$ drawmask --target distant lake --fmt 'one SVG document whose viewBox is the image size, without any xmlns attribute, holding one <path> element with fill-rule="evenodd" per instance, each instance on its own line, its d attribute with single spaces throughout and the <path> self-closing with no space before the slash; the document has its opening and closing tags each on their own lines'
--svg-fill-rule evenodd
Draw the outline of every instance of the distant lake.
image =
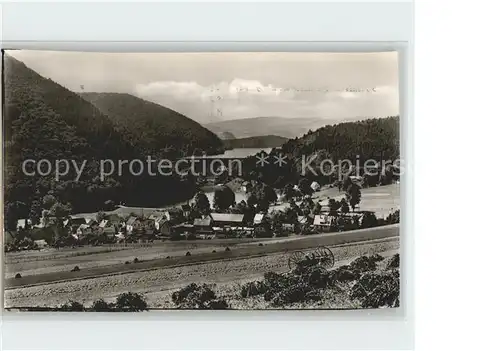
<svg viewBox="0 0 500 351">
<path fill-rule="evenodd" d="M 244 158 L 249 156 L 254 155 L 264 150 L 267 154 L 268 153 L 273 149 L 271 148 L 236 148 L 234 149 L 225 151 L 224 154 L 206 156 L 206 158 Z"/>
</svg>

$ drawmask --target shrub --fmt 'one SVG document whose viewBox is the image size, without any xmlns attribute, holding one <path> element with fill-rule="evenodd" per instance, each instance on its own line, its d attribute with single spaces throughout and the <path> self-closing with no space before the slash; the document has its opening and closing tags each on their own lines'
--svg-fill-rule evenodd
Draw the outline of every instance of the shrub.
<svg viewBox="0 0 500 351">
<path fill-rule="evenodd" d="M 178 308 L 189 309 L 227 309 L 229 306 L 225 300 L 217 298 L 215 293 L 207 284 L 199 285 L 192 283 L 172 294 L 172 301 L 176 304 Z"/>
<path fill-rule="evenodd" d="M 139 260 L 136 256 L 133 261 L 134 263 L 138 263 L 139 261 Z"/>
<path fill-rule="evenodd" d="M 263 243 L 259 243 L 258 246 L 263 246 Z"/>
<path fill-rule="evenodd" d="M 101 299 L 94 301 L 91 307 L 90 306 L 90 311 L 99 312 L 108 312 L 113 311 L 113 305 L 108 303 Z"/>
<path fill-rule="evenodd" d="M 80 270 L 79 266 L 76 266 L 70 271 L 75 272 L 80 271 Z"/>
<path fill-rule="evenodd" d="M 228 247 L 226 247 L 225 250 L 227 252 L 232 250 Z"/>
<path fill-rule="evenodd" d="M 85 310 L 83 305 L 80 303 L 75 301 L 71 301 L 70 299 L 70 301 L 60 306 L 59 310 L 64 311 L 83 311 Z"/>
<path fill-rule="evenodd" d="M 130 261 L 125 261 L 125 264 L 130 264 Z"/>
<path fill-rule="evenodd" d="M 376 269 L 377 267 L 377 262 L 382 261 L 383 257 L 377 254 L 369 256 L 362 256 L 357 258 L 353 261 L 351 263 L 349 266 L 351 270 L 359 270 L 362 272 L 371 271 Z"/>
<path fill-rule="evenodd" d="M 129 293 L 123 293 L 118 296 L 116 300 L 115 306 L 118 311 L 129 312 L 137 312 L 147 310 L 147 304 L 142 295 L 137 293 L 127 292 Z"/>
<path fill-rule="evenodd" d="M 18 272 L 15 276 L 16 279 L 22 278 L 21 274 L 19 273 Z"/>
<path fill-rule="evenodd" d="M 268 289 L 268 287 L 264 282 L 260 281 L 252 281 L 254 282 L 249 282 L 245 284 L 241 287 L 240 295 L 244 298 L 257 295 L 264 294 Z"/>
<path fill-rule="evenodd" d="M 186 256 L 191 256 L 191 254 L 188 250 L 185 255 Z"/>
<path fill-rule="evenodd" d="M 216 253 L 216 250 L 212 250 L 212 253 Z"/>
<path fill-rule="evenodd" d="M 354 299 L 359 299 L 363 308 L 376 308 L 385 306 L 392 307 L 399 307 L 399 301 L 400 288 L 399 277 L 399 271 L 395 270 L 389 272 L 375 273 L 377 272 L 369 272 L 363 275 L 357 283 L 353 287 L 351 291 L 350 297 Z"/>
<path fill-rule="evenodd" d="M 358 270 L 351 270 L 349 266 L 342 266 L 332 271 L 331 274 L 332 279 L 333 279 L 340 282 L 347 282 L 355 280 L 359 278 L 360 274 Z"/>
<path fill-rule="evenodd" d="M 400 267 L 400 259 L 399 254 L 395 254 L 395 255 L 391 257 L 388 261 L 388 263 L 386 267 L 386 269 L 395 269 Z"/>
</svg>

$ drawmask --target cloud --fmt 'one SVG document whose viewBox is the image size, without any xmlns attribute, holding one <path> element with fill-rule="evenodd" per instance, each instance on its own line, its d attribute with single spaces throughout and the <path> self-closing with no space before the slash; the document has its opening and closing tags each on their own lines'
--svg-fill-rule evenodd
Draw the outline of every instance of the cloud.
<svg viewBox="0 0 500 351">
<path fill-rule="evenodd" d="M 50 78 L 74 91 L 81 91 L 80 85 L 85 85 L 85 91 L 130 93 L 178 111 L 201 123 L 216 119 L 233 119 L 263 116 L 300 117 L 313 117 L 341 120 L 363 117 L 379 117 L 398 114 L 398 56 L 396 52 L 367 53 L 120 53 L 23 51 L 8 52 L 45 77 Z M 377 91 L 369 93 L 346 91 L 346 88 L 370 89 L 374 87 Z"/>
<path fill-rule="evenodd" d="M 319 87 L 282 87 L 271 84 L 264 84 L 258 80 L 236 78 L 230 81 L 222 81 L 205 86 L 193 81 L 186 82 L 178 81 L 160 81 L 137 85 L 135 92 L 139 97 L 155 102 L 174 109 L 192 118 L 202 122 L 217 120 L 245 118 L 261 116 L 306 117 L 350 119 L 354 119 L 362 117 L 379 117 L 398 114 L 398 90 L 394 87 L 388 86 L 366 87 L 348 90 L 344 89 Z"/>
</svg>

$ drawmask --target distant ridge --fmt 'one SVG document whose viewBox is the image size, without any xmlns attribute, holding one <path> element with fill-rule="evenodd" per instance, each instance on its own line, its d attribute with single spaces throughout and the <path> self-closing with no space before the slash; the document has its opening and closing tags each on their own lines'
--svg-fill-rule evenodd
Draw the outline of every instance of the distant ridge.
<svg viewBox="0 0 500 351">
<path fill-rule="evenodd" d="M 266 135 L 272 135 L 287 138 L 293 138 L 302 136 L 311 130 L 315 130 L 327 125 L 341 122 L 333 119 L 308 118 L 262 117 L 256 117 L 254 118 L 249 118 L 208 123 L 204 126 L 215 133 L 221 133 L 226 132 L 231 133 L 237 138 L 244 138 L 261 136 Z"/>
<path fill-rule="evenodd" d="M 263 135 L 265 136 L 260 136 L 244 138 L 238 139 L 224 140 L 224 145 L 228 148 L 234 149 L 235 148 L 274 148 L 279 147 L 288 141 L 288 139 L 280 136 L 272 135 Z"/>
</svg>

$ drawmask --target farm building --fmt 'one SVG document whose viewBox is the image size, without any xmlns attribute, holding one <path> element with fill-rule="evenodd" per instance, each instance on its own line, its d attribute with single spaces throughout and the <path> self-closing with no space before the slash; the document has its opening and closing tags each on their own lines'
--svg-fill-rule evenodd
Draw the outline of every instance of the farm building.
<svg viewBox="0 0 500 351">
<path fill-rule="evenodd" d="M 313 224 L 316 229 L 328 229 L 332 227 L 334 223 L 334 218 L 333 216 L 323 215 L 315 215 Z"/>
<path fill-rule="evenodd" d="M 211 213 L 210 216 L 212 218 L 214 227 L 215 226 L 222 227 L 228 226 L 233 227 L 242 227 L 244 215 L 242 214 L 219 213 Z"/>
</svg>

